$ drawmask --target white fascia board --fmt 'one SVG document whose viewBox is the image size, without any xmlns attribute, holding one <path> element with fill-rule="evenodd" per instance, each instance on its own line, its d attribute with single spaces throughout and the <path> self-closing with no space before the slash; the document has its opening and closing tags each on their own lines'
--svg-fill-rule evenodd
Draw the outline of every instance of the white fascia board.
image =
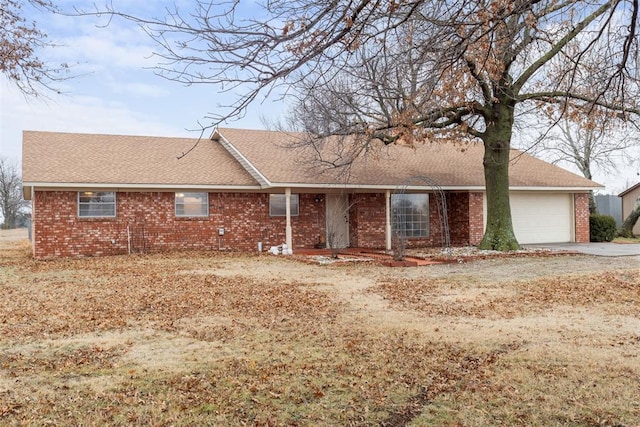
<svg viewBox="0 0 640 427">
<path fill-rule="evenodd" d="M 150 190 L 157 191 L 162 190 L 169 191 L 173 190 L 196 189 L 216 191 L 260 191 L 267 188 L 263 186 L 214 185 L 200 184 L 146 184 L 142 183 L 136 184 L 114 183 L 84 183 L 80 182 L 70 183 L 42 182 L 34 182 L 24 181 L 22 187 L 49 188 L 88 188 L 124 190 Z M 291 188 L 317 190 L 395 190 L 401 188 L 406 191 L 429 191 L 434 188 L 430 186 L 419 186 L 413 185 L 404 187 L 400 186 L 351 184 L 312 184 L 290 183 L 273 183 L 267 187 L 273 190 Z M 564 192 L 568 193 L 577 192 L 586 192 L 599 189 L 601 187 L 511 187 L 510 191 Z M 442 191 L 477 191 L 482 192 L 486 191 L 484 186 L 441 186 Z"/>
<path fill-rule="evenodd" d="M 271 183 L 240 151 L 216 129 L 210 138 L 214 139 L 217 135 L 217 140 L 240 164 L 261 186 L 263 188 L 272 187 Z"/>
<path fill-rule="evenodd" d="M 405 190 L 419 191 L 432 190 L 433 186 L 423 185 L 412 185 L 408 186 L 394 185 L 358 184 L 330 184 L 326 183 L 320 184 L 292 183 L 272 183 L 270 188 L 275 189 L 293 188 L 321 190 L 323 189 L 332 190 L 393 190 L 401 188 Z M 440 186 L 441 190 L 454 191 L 483 191 L 486 189 L 482 186 Z"/>
<path fill-rule="evenodd" d="M 271 189 L 289 188 L 308 189 L 323 190 L 321 189 L 334 190 L 338 189 L 345 190 L 393 190 L 401 188 L 405 190 L 414 191 L 424 191 L 432 190 L 434 187 L 427 185 L 411 185 L 407 186 L 395 185 L 355 184 L 318 184 L 296 183 L 271 183 Z M 586 192 L 599 189 L 601 187 L 546 187 L 532 186 L 530 187 L 510 187 L 510 191 L 538 191 L 545 192 L 549 191 L 558 192 Z M 466 191 L 483 192 L 487 190 L 484 186 L 448 186 L 444 185 L 438 187 L 444 191 Z"/>
<path fill-rule="evenodd" d="M 245 191 L 250 190 L 261 190 L 261 186 L 246 186 L 224 185 L 185 184 L 133 184 L 111 183 L 74 183 L 24 182 L 22 186 L 30 186 L 37 189 L 42 188 L 93 188 L 97 189 L 134 190 L 144 191 L 149 190 L 157 191 L 164 190 L 168 191 L 177 190 L 193 189 L 208 190 L 217 190 L 232 191 L 241 190 Z"/>
<path fill-rule="evenodd" d="M 565 192 L 570 193 L 577 192 L 588 192 L 594 190 L 598 190 L 603 188 L 602 186 L 586 187 L 538 187 L 534 186 L 530 187 L 522 186 L 516 187 L 510 187 L 510 191 L 538 191 L 561 192 Z"/>
</svg>

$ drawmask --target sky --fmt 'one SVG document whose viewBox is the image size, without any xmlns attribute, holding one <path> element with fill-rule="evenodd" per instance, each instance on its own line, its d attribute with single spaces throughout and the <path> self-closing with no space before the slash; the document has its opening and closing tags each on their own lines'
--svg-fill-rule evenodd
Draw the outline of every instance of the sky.
<svg viewBox="0 0 640 427">
<path fill-rule="evenodd" d="M 201 125 L 211 125 L 206 114 L 218 111 L 219 106 L 232 104 L 235 96 L 233 92 L 222 93 L 219 87 L 211 85 L 187 86 L 161 78 L 152 69 L 160 60 L 152 55 L 156 48 L 153 41 L 136 26 L 124 20 L 112 20 L 107 26 L 105 17 L 73 17 L 41 13 L 27 8 L 27 18 L 34 21 L 48 36 L 48 40 L 57 46 L 45 49 L 39 56 L 52 64 L 67 63 L 71 65 L 71 78 L 55 85 L 62 93 L 46 92 L 39 98 L 27 98 L 5 77 L 0 75 L 0 156 L 20 164 L 22 130 L 145 135 L 199 137 Z M 226 122 L 224 126 L 256 129 L 265 128 L 264 123 L 280 120 L 286 109 L 285 101 L 268 99 L 252 105 L 242 119 Z M 638 166 L 631 168 L 620 165 L 620 173 L 606 173 L 596 170 L 593 179 L 607 187 L 599 193 L 616 194 L 639 181 Z M 146 16 L 160 16 L 164 6 L 174 5 L 174 1 L 112 0 L 114 6 L 135 15 Z M 67 10 L 77 7 L 90 9 L 94 2 L 81 0 L 60 0 L 55 3 Z M 194 2 L 179 0 L 185 7 Z M 571 165 L 562 165 L 575 172 Z"/>
<path fill-rule="evenodd" d="M 218 105 L 229 105 L 234 100 L 234 93 L 219 93 L 218 88 L 211 86 L 187 86 L 167 80 L 155 74 L 150 68 L 157 64 L 158 59 L 153 56 L 155 46 L 152 40 L 136 26 L 123 20 L 113 20 L 105 27 L 106 18 L 86 17 L 72 17 L 39 13 L 27 8 L 29 20 L 34 19 L 55 46 L 42 51 L 39 56 L 53 64 L 67 63 L 71 65 L 70 74 L 74 77 L 54 85 L 63 93 L 44 92 L 39 98 L 27 98 L 4 76 L 0 74 L 0 156 L 20 163 L 22 130 L 31 130 L 70 132 L 199 137 L 201 124 L 207 126 L 212 123 L 204 118 L 208 113 L 215 112 Z M 264 128 L 263 120 L 274 120 L 284 113 L 284 102 L 267 100 L 252 106 L 243 118 L 224 124 L 229 127 Z M 173 4 L 173 1 L 116 1 L 115 6 L 124 5 L 130 13 L 154 14 L 147 8 Z M 63 1 L 55 2 L 68 9 L 75 6 L 90 8 L 94 1 Z"/>
</svg>

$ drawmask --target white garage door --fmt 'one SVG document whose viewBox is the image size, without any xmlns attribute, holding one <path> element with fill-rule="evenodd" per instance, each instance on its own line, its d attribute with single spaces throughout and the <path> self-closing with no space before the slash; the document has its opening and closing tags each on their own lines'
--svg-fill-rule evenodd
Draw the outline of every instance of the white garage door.
<svg viewBox="0 0 640 427">
<path fill-rule="evenodd" d="M 573 240 L 573 199 L 571 194 L 544 194 L 511 192 L 510 200 L 514 230 L 518 243 L 525 244 L 562 242 L 569 242 Z"/>
</svg>

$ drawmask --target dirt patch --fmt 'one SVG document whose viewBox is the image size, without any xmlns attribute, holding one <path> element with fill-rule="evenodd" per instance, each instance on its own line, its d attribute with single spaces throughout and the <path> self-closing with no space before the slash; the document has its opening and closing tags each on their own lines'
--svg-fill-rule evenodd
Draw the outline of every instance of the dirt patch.
<svg viewBox="0 0 640 427">
<path fill-rule="evenodd" d="M 0 249 L 10 249 L 15 247 L 16 242 L 20 242 L 28 240 L 28 230 L 25 228 L 20 228 L 18 229 L 4 230 L 0 230 Z"/>
</svg>

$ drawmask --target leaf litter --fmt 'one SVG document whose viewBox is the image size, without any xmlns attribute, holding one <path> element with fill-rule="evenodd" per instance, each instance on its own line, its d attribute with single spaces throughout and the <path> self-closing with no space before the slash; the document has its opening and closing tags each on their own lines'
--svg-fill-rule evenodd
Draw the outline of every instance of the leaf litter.
<svg viewBox="0 0 640 427">
<path fill-rule="evenodd" d="M 419 272 L 394 272 L 366 265 L 310 266 L 286 260 L 197 252 L 34 262 L 23 249 L 2 249 L 0 256 L 0 308 L 4 316 L 0 325 L 0 420 L 1 424 L 136 425 L 399 425 L 560 424 L 634 425 L 638 423 L 638 335 L 624 321 L 638 315 L 638 270 L 578 275 L 553 274 L 535 279 L 473 282 L 471 271 L 435 278 Z M 483 335 L 484 321 L 545 316 L 555 307 L 592 311 L 607 321 L 621 324 L 605 350 L 600 344 L 587 348 L 626 363 L 602 376 L 604 355 L 587 362 L 548 340 L 515 334 Z M 580 389 L 583 378 L 592 378 L 600 387 L 587 393 L 567 393 L 567 389 Z M 474 336 L 459 337 L 455 328 L 465 324 L 478 330 Z M 379 313 L 372 297 L 380 294 L 390 307 Z M 544 406 L 526 406 L 544 399 Z M 406 325 L 393 319 L 409 319 Z"/>
</svg>

